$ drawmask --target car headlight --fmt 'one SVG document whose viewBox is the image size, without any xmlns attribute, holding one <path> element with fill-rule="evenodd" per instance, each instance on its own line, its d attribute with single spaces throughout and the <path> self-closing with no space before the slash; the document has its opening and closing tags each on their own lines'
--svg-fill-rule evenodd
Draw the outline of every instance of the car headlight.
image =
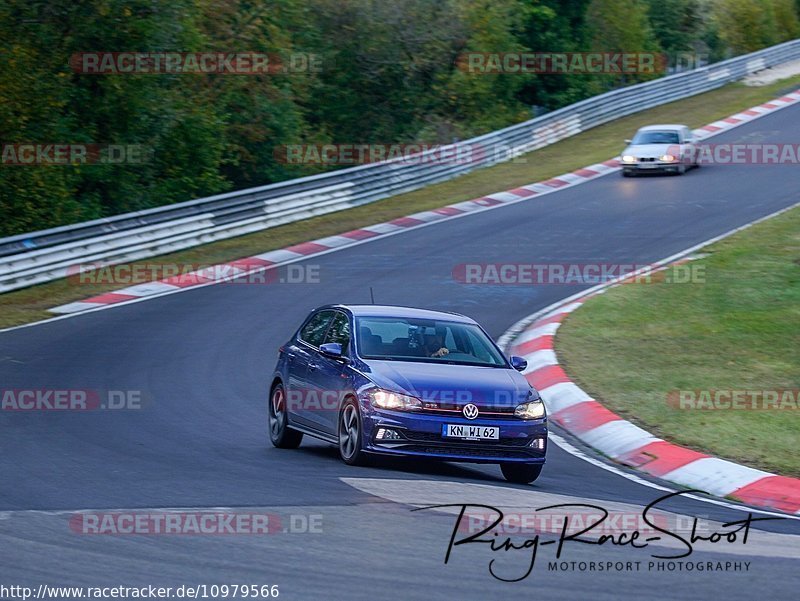
<svg viewBox="0 0 800 601">
<path fill-rule="evenodd" d="M 369 392 L 370 400 L 373 406 L 379 408 L 384 409 L 406 411 L 421 409 L 422 405 L 420 399 L 410 396 L 380 389 L 376 389 Z"/>
<path fill-rule="evenodd" d="M 622 161 L 626 163 L 632 163 L 636 161 L 635 157 L 631 155 L 623 155 L 622 157 Z"/>
<path fill-rule="evenodd" d="M 664 162 L 671 162 L 675 161 L 675 156 L 669 154 L 665 154 L 660 157 L 660 160 Z"/>
<path fill-rule="evenodd" d="M 536 400 L 523 403 L 517 406 L 514 413 L 515 416 L 523 419 L 538 419 L 545 416 L 545 406 L 541 399 Z"/>
</svg>

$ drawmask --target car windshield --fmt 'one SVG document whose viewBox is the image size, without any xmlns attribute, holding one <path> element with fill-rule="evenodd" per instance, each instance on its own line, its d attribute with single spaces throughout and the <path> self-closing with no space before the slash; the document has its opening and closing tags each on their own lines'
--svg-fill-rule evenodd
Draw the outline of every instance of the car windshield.
<svg viewBox="0 0 800 601">
<path fill-rule="evenodd" d="M 651 144 L 679 144 L 679 136 L 677 131 L 639 131 L 631 142 L 636 145 Z"/>
<path fill-rule="evenodd" d="M 357 321 L 357 334 L 359 354 L 364 358 L 394 361 L 405 361 L 439 363 L 493 367 L 508 367 L 506 360 L 487 336 L 479 327 L 473 324 L 426 319 L 394 317 L 359 317 Z"/>
</svg>

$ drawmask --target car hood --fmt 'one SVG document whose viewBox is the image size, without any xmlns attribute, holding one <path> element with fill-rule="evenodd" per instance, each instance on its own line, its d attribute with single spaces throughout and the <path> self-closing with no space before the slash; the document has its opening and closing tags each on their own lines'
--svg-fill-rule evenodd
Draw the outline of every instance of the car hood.
<svg viewBox="0 0 800 601">
<path fill-rule="evenodd" d="M 675 154 L 680 148 L 680 144 L 644 144 L 640 145 L 630 145 L 623 151 L 622 155 L 632 155 L 636 157 L 649 157 L 658 158 L 665 154 Z"/>
<path fill-rule="evenodd" d="M 370 360 L 366 362 L 369 367 L 367 374 L 376 385 L 385 389 L 410 395 L 426 401 L 450 405 L 462 406 L 470 402 L 480 407 L 504 405 L 514 406 L 531 398 L 531 387 L 523 375 L 512 369 L 467 366 L 436 363 Z"/>
</svg>

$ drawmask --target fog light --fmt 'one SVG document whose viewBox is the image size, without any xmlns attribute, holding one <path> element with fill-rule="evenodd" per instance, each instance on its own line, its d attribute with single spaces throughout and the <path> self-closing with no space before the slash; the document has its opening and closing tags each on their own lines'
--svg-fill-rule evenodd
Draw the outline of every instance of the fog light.
<svg viewBox="0 0 800 601">
<path fill-rule="evenodd" d="M 528 444 L 531 448 L 539 450 L 543 450 L 545 446 L 545 442 L 544 438 L 535 438 Z"/>
<path fill-rule="evenodd" d="M 402 437 L 395 431 L 390 429 L 382 428 L 378 428 L 376 435 L 376 440 L 398 440 Z"/>
</svg>

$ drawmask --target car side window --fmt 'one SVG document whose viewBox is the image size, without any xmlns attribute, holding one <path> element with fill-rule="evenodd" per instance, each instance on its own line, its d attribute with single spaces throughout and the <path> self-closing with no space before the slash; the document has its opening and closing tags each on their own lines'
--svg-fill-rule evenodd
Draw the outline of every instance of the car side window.
<svg viewBox="0 0 800 601">
<path fill-rule="evenodd" d="M 305 342 L 315 347 L 319 347 L 323 340 L 326 332 L 334 316 L 334 311 L 330 310 L 326 310 L 315 313 L 302 329 L 298 337 Z"/>
<path fill-rule="evenodd" d="M 343 313 L 337 311 L 330 328 L 329 328 L 324 341 L 326 343 L 337 343 L 341 344 L 342 352 L 346 354 L 350 339 L 350 328 L 348 316 Z"/>
</svg>

